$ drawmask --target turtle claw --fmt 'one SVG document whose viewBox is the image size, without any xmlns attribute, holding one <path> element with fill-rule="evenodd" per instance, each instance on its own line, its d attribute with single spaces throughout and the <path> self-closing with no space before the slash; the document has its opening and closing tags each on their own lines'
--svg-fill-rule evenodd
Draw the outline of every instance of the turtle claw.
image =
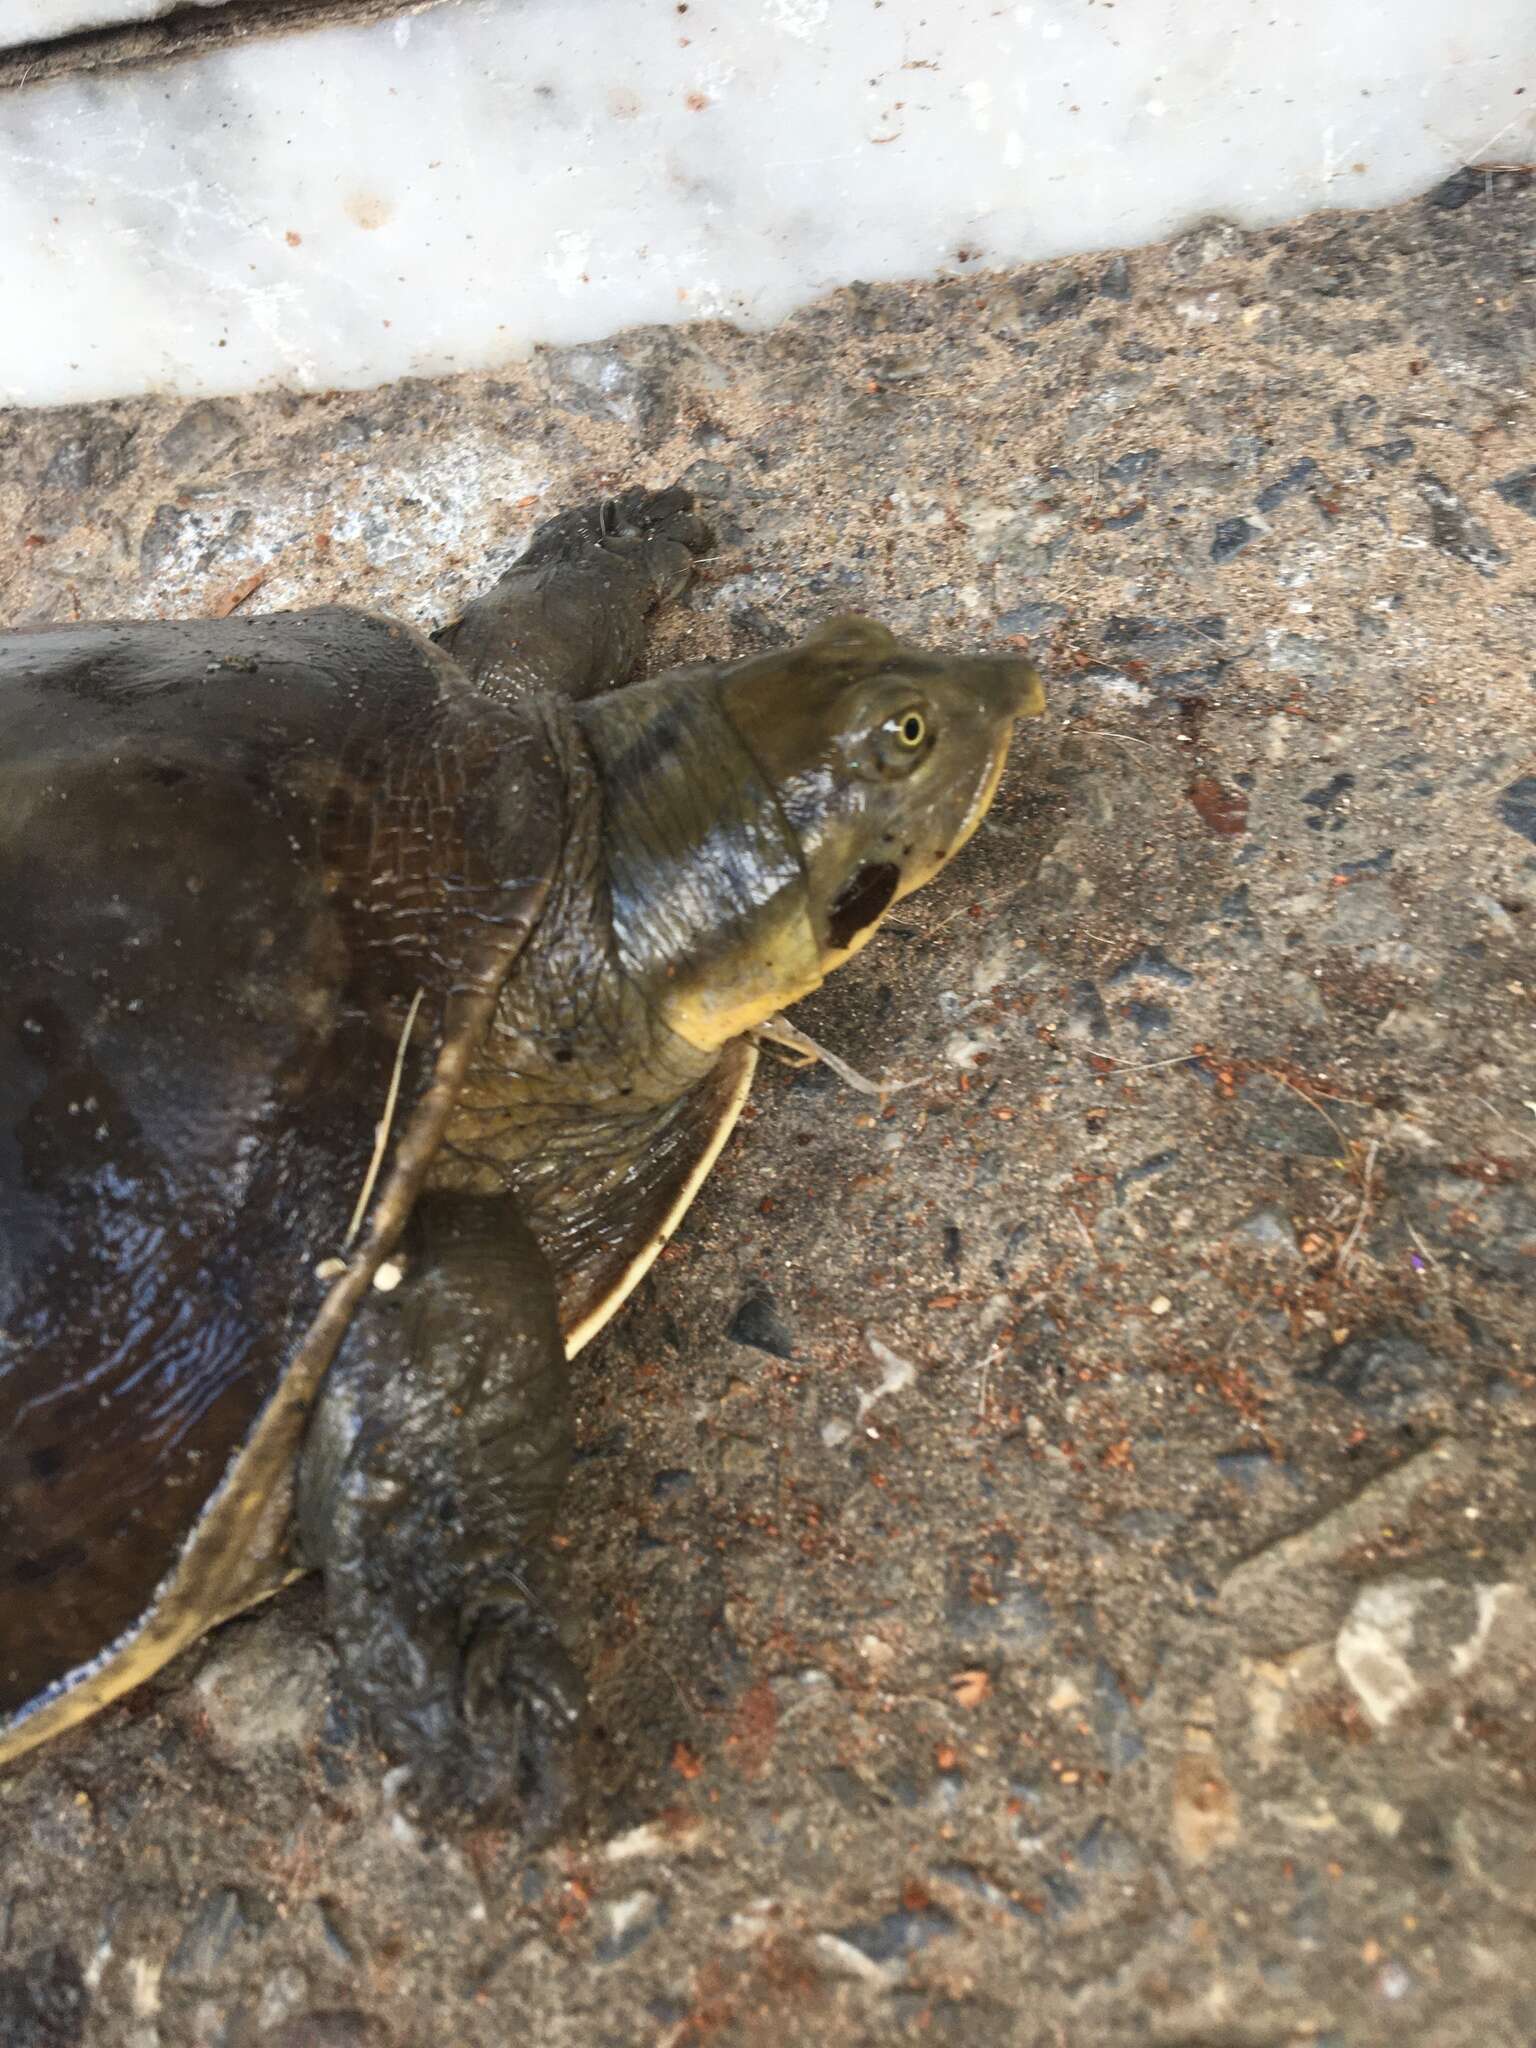
<svg viewBox="0 0 1536 2048">
<path fill-rule="evenodd" d="M 576 1778 L 572 1765 L 586 1711 L 585 1683 L 547 1616 L 526 1608 L 480 1622 L 464 1658 L 463 1689 L 464 1733 L 470 1761 L 469 1802 L 479 1810 L 514 1810 L 526 1841 L 542 1841 L 558 1830 L 574 1807 Z"/>
<path fill-rule="evenodd" d="M 663 541 L 680 545 L 694 556 L 706 550 L 712 541 L 711 531 L 696 511 L 693 493 L 681 485 L 658 491 L 636 488 L 603 502 L 599 510 L 599 527 L 602 540 Z"/>
</svg>

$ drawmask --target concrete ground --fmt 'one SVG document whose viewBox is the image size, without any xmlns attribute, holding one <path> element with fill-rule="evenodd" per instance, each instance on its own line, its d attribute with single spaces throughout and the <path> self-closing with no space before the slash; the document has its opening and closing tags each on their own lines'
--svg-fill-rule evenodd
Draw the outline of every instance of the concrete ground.
<svg viewBox="0 0 1536 2048">
<path fill-rule="evenodd" d="M 426 1839 L 399 1814 L 339 1696 L 313 1587 L 224 1630 L 127 1703 L 0 1778 L 0 2038 L 11 2048 L 388 2048 L 917 2042 L 1027 2048 L 1527 2048 L 1536 2036 L 1536 1366 L 1530 1350 L 1536 1078 L 1528 1043 L 1536 914 L 1536 181 L 1477 171 L 1404 208 L 1251 235 L 1214 223 L 1163 249 L 951 280 L 848 289 L 766 335 L 706 326 L 634 334 L 487 377 L 332 395 L 0 417 L 0 621 L 350 601 L 435 620 L 451 613 L 550 508 L 624 482 L 688 479 L 712 506 L 719 549 L 658 637 L 656 660 L 750 651 L 855 606 L 939 646 L 1035 648 L 1053 708 L 1022 740 L 990 826 L 799 1019 L 861 1068 L 905 1084 L 884 1106 L 766 1060 L 753 1110 L 676 1244 L 618 1325 L 579 1362 L 581 1460 L 567 1503 L 572 1635 L 594 1678 L 591 1832 L 528 1857 L 504 1834 Z"/>
</svg>

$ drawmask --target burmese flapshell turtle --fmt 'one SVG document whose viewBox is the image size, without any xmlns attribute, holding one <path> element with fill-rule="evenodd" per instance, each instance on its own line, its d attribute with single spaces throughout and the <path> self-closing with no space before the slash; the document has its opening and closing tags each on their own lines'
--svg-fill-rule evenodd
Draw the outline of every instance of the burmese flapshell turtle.
<svg viewBox="0 0 1536 2048">
<path fill-rule="evenodd" d="M 731 663 L 690 665 L 627 687 L 650 610 L 685 585 L 704 535 L 685 492 L 634 493 L 549 520 L 511 571 L 438 636 L 339 606 L 242 620 L 74 625 L 0 636 L 0 1763 L 53 1736 L 143 1679 L 194 1637 L 307 1568 L 322 1572 L 345 1683 L 428 1801 L 546 1820 L 559 1806 L 584 1694 L 553 1617 L 544 1539 L 570 1455 L 566 1358 L 610 1317 L 678 1222 L 731 1130 L 752 1077 L 755 1028 L 862 946 L 890 904 L 928 879 L 972 833 L 993 798 L 1015 717 L 1041 709 L 1039 678 L 1024 659 L 931 657 L 864 619 L 836 618 L 801 644 Z"/>
</svg>

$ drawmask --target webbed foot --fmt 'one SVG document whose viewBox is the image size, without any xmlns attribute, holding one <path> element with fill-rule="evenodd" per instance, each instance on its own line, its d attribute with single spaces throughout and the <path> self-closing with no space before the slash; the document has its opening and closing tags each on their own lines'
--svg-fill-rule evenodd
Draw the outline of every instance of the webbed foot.
<svg viewBox="0 0 1536 2048">
<path fill-rule="evenodd" d="M 366 1709 L 378 1743 L 408 1774 L 398 1797 L 403 1811 L 424 1827 L 452 1824 L 512 1825 L 529 1845 L 545 1841 L 571 1819 L 580 1784 L 577 1763 L 587 1698 L 582 1678 L 548 1618 L 524 1607 L 487 1612 L 474 1622 L 463 1647 L 443 1645 L 437 1670 L 413 1700 L 376 1692 L 354 1672 L 352 1690 Z"/>
<path fill-rule="evenodd" d="M 582 1676 L 564 1649 L 549 1619 L 525 1607 L 488 1614 L 478 1622 L 464 1657 L 464 1721 L 473 1752 L 472 1795 L 485 1778 L 489 1789 L 499 1782 L 512 1793 L 524 1838 L 538 1842 L 555 1833 L 570 1816 L 577 1797 L 576 1759 L 586 1712 L 586 1692 Z"/>
<path fill-rule="evenodd" d="M 517 566 L 521 569 L 539 568 L 555 562 L 577 564 L 595 548 L 641 565 L 657 604 L 680 594 L 691 577 L 695 557 L 711 546 L 712 533 L 695 509 L 693 493 L 680 485 L 657 491 L 636 486 L 615 497 L 573 508 L 539 524 Z"/>
</svg>

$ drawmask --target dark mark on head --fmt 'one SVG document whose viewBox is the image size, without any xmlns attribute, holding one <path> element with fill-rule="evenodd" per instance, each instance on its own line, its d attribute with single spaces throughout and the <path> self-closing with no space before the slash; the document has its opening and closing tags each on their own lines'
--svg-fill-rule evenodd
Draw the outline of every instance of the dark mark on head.
<svg viewBox="0 0 1536 2048">
<path fill-rule="evenodd" d="M 828 926 L 828 944 L 838 950 L 848 948 L 859 933 L 876 921 L 892 900 L 900 879 L 900 871 L 893 863 L 883 862 L 861 867 L 844 886 L 832 903 Z"/>
</svg>

